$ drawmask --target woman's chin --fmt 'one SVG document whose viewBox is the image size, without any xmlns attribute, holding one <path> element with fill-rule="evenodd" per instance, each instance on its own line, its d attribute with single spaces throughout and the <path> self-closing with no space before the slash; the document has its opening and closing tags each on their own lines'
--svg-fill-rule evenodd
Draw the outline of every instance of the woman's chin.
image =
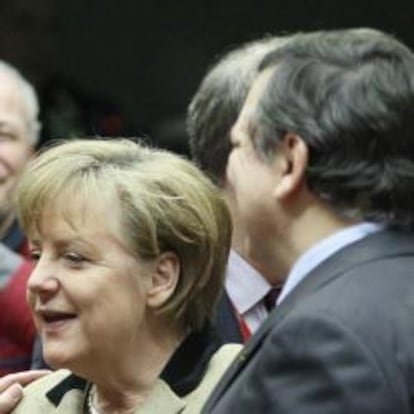
<svg viewBox="0 0 414 414">
<path fill-rule="evenodd" d="M 50 349 L 46 346 L 44 346 L 43 351 L 43 357 L 45 361 L 51 368 L 56 369 L 61 369 L 63 368 L 72 369 L 70 368 L 73 364 L 73 357 L 63 350 L 61 349 Z"/>
</svg>

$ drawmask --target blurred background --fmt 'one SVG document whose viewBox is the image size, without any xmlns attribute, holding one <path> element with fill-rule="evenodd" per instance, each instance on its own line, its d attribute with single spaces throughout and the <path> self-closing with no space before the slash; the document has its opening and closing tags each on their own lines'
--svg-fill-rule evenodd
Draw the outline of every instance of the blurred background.
<svg viewBox="0 0 414 414">
<path fill-rule="evenodd" d="M 301 30 L 370 26 L 390 32 L 410 46 L 414 47 L 414 0 L 236 0 L 177 1 L 173 2 L 151 0 L 0 0 L 0 57 L 16 66 L 36 87 L 41 99 L 43 128 L 42 141 L 60 137 L 99 135 L 109 136 L 130 135 L 151 137 L 155 144 L 183 153 L 187 152 L 184 120 L 186 107 L 207 69 L 222 53 L 243 42 L 268 34 L 290 33 Z"/>
</svg>

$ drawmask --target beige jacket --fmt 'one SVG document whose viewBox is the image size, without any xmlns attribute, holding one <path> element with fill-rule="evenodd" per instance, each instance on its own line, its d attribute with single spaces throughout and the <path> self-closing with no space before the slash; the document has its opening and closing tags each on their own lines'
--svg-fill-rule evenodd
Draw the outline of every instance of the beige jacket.
<svg viewBox="0 0 414 414">
<path fill-rule="evenodd" d="M 199 414 L 203 405 L 216 384 L 226 369 L 241 349 L 241 345 L 229 344 L 221 347 L 217 350 L 210 360 L 207 370 L 197 388 L 188 394 L 182 397 L 176 395 L 164 380 L 159 379 L 153 391 L 144 404 L 135 412 L 141 414 Z M 71 372 L 67 370 L 59 370 L 25 387 L 23 399 L 12 413 L 17 414 L 75 414 L 88 413 L 86 406 L 86 390 L 74 387 L 64 392 L 56 406 L 51 397 L 51 393 L 56 392 L 62 382 L 67 381 L 71 376 Z"/>
</svg>

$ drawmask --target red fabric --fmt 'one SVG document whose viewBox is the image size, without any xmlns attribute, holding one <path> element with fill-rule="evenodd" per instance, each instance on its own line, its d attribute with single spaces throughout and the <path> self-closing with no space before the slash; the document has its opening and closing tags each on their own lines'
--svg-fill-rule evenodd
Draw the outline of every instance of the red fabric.
<svg viewBox="0 0 414 414">
<path fill-rule="evenodd" d="M 28 240 L 25 238 L 23 242 L 20 246 L 17 252 L 18 253 L 28 260 L 31 260 L 31 256 L 30 251 Z"/>
<path fill-rule="evenodd" d="M 243 318 L 239 313 L 234 305 L 233 306 L 234 314 L 236 315 L 239 326 L 240 333 L 243 341 L 243 343 L 245 343 L 249 340 L 251 336 L 251 332 L 247 324 Z"/>
<path fill-rule="evenodd" d="M 0 292 L 0 376 L 8 373 L 30 368 L 30 364 L 33 344 L 36 335 L 36 331 L 30 311 L 26 301 L 26 283 L 33 267 L 29 261 L 25 261 L 10 278 L 9 282 Z"/>
<path fill-rule="evenodd" d="M 250 338 L 252 334 L 247 324 L 234 305 L 235 304 L 232 304 L 234 313 L 236 316 L 239 326 L 240 333 L 244 344 L 245 343 L 250 339 Z"/>
<path fill-rule="evenodd" d="M 243 318 L 239 315 L 238 314 L 238 319 L 240 328 L 241 336 L 242 334 L 243 342 L 245 343 L 249 340 L 251 336 L 251 332 L 247 324 Z"/>
</svg>

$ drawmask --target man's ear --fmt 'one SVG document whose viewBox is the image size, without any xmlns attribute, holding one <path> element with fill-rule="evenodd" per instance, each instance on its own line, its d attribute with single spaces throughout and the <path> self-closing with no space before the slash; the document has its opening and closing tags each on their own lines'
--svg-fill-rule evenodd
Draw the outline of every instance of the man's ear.
<svg viewBox="0 0 414 414">
<path fill-rule="evenodd" d="M 156 259 L 151 276 L 151 283 L 147 293 L 147 303 L 148 307 L 155 309 L 160 307 L 171 297 L 175 290 L 180 277 L 180 261 L 178 255 L 173 252 L 169 251 L 163 253 Z"/>
<path fill-rule="evenodd" d="M 278 148 L 278 153 L 277 153 L 279 168 L 279 179 L 275 189 L 274 195 L 280 200 L 286 199 L 301 187 L 304 182 L 306 169 L 308 165 L 308 149 L 307 145 L 299 135 L 292 133 L 287 133 L 284 137 Z"/>
</svg>

